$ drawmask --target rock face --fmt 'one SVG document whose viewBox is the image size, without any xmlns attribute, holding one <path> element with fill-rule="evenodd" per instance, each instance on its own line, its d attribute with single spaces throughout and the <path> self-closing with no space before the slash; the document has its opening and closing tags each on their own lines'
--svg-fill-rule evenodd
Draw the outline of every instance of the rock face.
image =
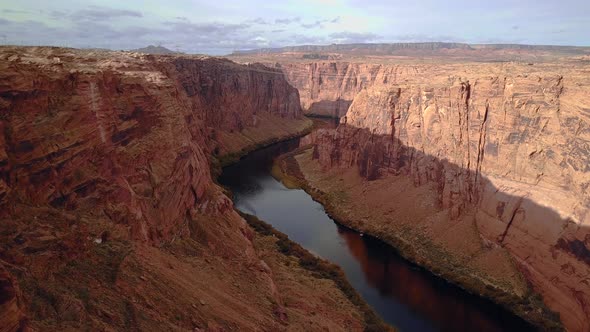
<svg viewBox="0 0 590 332">
<path fill-rule="evenodd" d="M 1 324 L 0 331 L 6 332 L 11 331 L 24 331 L 27 327 L 24 302 L 16 281 L 4 267 L 3 265 L 0 265 L 0 322 Z"/>
<path fill-rule="evenodd" d="M 447 70 L 452 62 L 460 65 L 452 70 L 467 71 L 464 64 L 480 64 L 485 61 L 509 63 L 527 61 L 529 65 L 554 63 L 564 61 L 571 63 L 575 59 L 582 65 L 590 52 L 590 47 L 488 44 L 484 45 L 433 42 L 429 43 L 358 44 L 340 44 L 320 46 L 310 45 L 236 52 L 231 57 L 237 62 L 260 62 L 281 68 L 285 73 L 290 83 L 299 90 L 303 107 L 306 113 L 313 115 L 339 117 L 343 116 L 358 92 L 367 87 L 378 84 L 415 82 L 425 75 L 429 75 L 436 79 L 440 78 L 439 74 L 454 75 Z M 312 59 L 321 60 L 341 60 L 339 61 L 308 61 Z M 477 72 L 481 66 L 476 66 L 472 71 Z M 482 66 L 491 69 L 495 66 Z M 488 72 L 493 76 L 498 73 Z"/>
<path fill-rule="evenodd" d="M 307 114 L 319 116 L 340 117 L 345 115 L 353 99 L 362 89 L 372 85 L 377 81 L 384 80 L 387 73 L 383 73 L 384 67 L 380 65 L 339 62 L 316 62 L 312 63 L 282 63 L 280 66 L 290 83 L 299 90 L 302 106 Z"/>
<path fill-rule="evenodd" d="M 472 215 L 480 235 L 484 240 L 506 248 L 518 264 L 524 276 L 543 297 L 548 306 L 559 313 L 566 327 L 572 331 L 588 330 L 590 326 L 590 286 L 588 282 L 590 245 L 590 167 L 590 125 L 587 114 L 590 109 L 588 66 L 577 63 L 566 63 L 561 65 L 549 64 L 534 67 L 516 64 L 504 65 L 481 64 L 473 67 L 445 64 L 438 66 L 421 65 L 398 68 L 391 72 L 417 72 L 421 74 L 380 77 L 376 83 L 357 94 L 337 130 L 321 130 L 313 138 L 316 144 L 313 156 L 327 169 L 357 167 L 360 175 L 369 180 L 401 174 L 411 178 L 417 187 L 430 183 L 436 188 L 440 210 L 446 210 L 451 220 L 463 220 L 466 214 Z"/>
<path fill-rule="evenodd" d="M 216 131 L 239 131 L 245 127 L 255 126 L 256 114 L 271 114 L 279 117 L 294 119 L 301 116 L 297 92 L 283 78 L 280 72 L 259 66 L 240 66 L 229 61 L 216 59 L 162 58 L 125 54 L 116 59 L 88 57 L 74 60 L 67 53 L 62 56 L 63 61 L 46 63 L 47 59 L 11 59 L 10 53 L 3 55 L 0 94 L 2 98 L 2 134 L 0 186 L 4 194 L 0 202 L 5 213 L 10 213 L 10 203 L 17 201 L 68 209 L 104 207 L 99 210 L 115 223 L 129 225 L 131 238 L 156 243 L 187 231 L 184 221 L 193 207 L 216 197 L 209 172 L 210 154 L 214 151 Z M 230 203 L 220 203 L 219 209 L 230 209 Z"/>
<path fill-rule="evenodd" d="M 331 329 L 363 325 L 357 310 L 334 285 L 314 285 L 315 277 L 295 269 L 277 250 L 272 238 L 265 239 L 263 254 L 254 245 L 255 233 L 234 210 L 231 201 L 214 182 L 210 170 L 215 155 L 220 158 L 251 145 L 299 132 L 311 122 L 302 116 L 297 89 L 289 85 L 280 71 L 259 65 L 239 65 L 228 60 L 202 57 L 158 56 L 125 52 L 106 52 L 53 48 L 4 48 L 0 48 L 0 251 L 2 295 L 0 325 L 15 331 L 27 318 L 33 329 L 47 330 L 230 330 L 277 330 L 289 325 L 296 330 L 308 325 L 309 309 L 280 306 L 284 298 L 304 298 L 309 308 L 332 311 L 333 316 L 312 323 Z M 274 263 L 260 269 L 261 256 Z M 344 303 L 341 309 L 331 309 L 332 302 Z M 327 296 L 319 300 L 312 292 L 322 292 Z M 287 283 L 295 275 L 299 281 Z M 248 143 L 236 142 L 245 137 Z"/>
<path fill-rule="evenodd" d="M 181 54 L 181 52 L 176 52 L 161 46 L 148 45 L 148 46 L 141 48 L 131 50 L 131 52 L 145 53 L 150 54 Z"/>
<path fill-rule="evenodd" d="M 184 58 L 176 58 L 173 63 L 174 67 L 169 69 L 170 75 L 176 78 L 190 99 L 196 110 L 201 110 L 200 114 L 205 122 L 206 126 L 228 132 L 239 131 L 247 127 L 256 126 L 257 116 L 268 113 L 290 119 L 301 117 L 301 110 L 298 92 L 285 80 L 281 71 L 276 69 L 271 69 L 260 64 L 254 64 L 246 66 L 236 64 L 226 60 L 212 59 L 205 61 L 196 61 Z M 218 62 L 212 66 L 211 61 Z"/>
</svg>

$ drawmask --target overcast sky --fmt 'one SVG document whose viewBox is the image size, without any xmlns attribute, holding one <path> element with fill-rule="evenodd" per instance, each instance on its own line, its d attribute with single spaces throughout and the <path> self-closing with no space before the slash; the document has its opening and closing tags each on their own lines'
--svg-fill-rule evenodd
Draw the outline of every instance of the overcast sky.
<svg viewBox="0 0 590 332">
<path fill-rule="evenodd" d="M 155 44 L 190 53 L 227 54 L 234 50 L 294 45 L 369 42 L 451 41 L 473 43 L 516 43 L 590 46 L 590 0 L 493 0 L 489 1 L 467 0 L 454 1 L 424 0 L 301 0 L 297 1 L 249 0 L 164 0 L 105 0 L 99 1 L 87 0 L 0 0 L 0 44 L 52 45 L 78 47 L 101 47 L 115 49 L 129 49 Z"/>
</svg>

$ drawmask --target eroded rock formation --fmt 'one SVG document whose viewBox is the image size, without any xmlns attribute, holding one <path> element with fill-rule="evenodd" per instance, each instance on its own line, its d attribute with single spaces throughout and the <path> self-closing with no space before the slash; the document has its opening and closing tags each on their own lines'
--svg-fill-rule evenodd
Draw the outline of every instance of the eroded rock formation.
<svg viewBox="0 0 590 332">
<path fill-rule="evenodd" d="M 298 64 L 300 63 L 285 63 L 280 65 L 290 83 L 299 90 L 301 99 L 301 104 L 307 114 L 322 116 L 340 117 L 345 115 L 352 101 L 358 92 L 362 89 L 373 84 L 381 67 L 377 65 L 370 65 L 354 64 L 339 62 L 320 62 L 316 63 Z"/>
<path fill-rule="evenodd" d="M 17 282 L 11 274 L 6 270 L 4 266 L 0 264 L 0 324 L 1 322 L 0 330 L 4 332 L 13 331 L 23 331 L 27 329 L 26 312 L 25 305 Z"/>
<path fill-rule="evenodd" d="M 6 193 L 1 202 L 6 208 L 2 212 L 9 212 L 10 203 L 18 200 L 34 204 L 45 204 L 70 210 L 105 204 L 101 212 L 114 222 L 129 225 L 133 238 L 156 242 L 187 231 L 184 221 L 188 212 L 198 204 L 216 198 L 216 189 L 212 187 L 209 171 L 210 155 L 216 146 L 215 133 L 239 131 L 245 127 L 255 126 L 257 113 L 291 119 L 300 117 L 297 91 L 288 85 L 279 72 L 254 66 L 246 67 L 218 59 L 160 58 L 127 54 L 114 59 L 90 57 L 72 60 L 73 55 L 61 54 L 60 61 L 42 58 L 26 59 L 27 54 L 4 54 L 1 91 L 3 108 L 2 131 L 3 136 L 1 186 Z M 230 204 L 219 203 L 219 210 L 229 208 Z"/>
<path fill-rule="evenodd" d="M 548 306 L 559 313 L 566 327 L 574 332 L 590 329 L 590 295 L 588 254 L 590 246 L 590 193 L 588 189 L 590 182 L 589 158 L 590 126 L 587 113 L 590 108 L 588 66 L 581 63 L 566 62 L 560 65 L 550 63 L 533 66 L 514 64 L 482 64 L 470 66 L 452 64 L 403 66 L 390 72 L 412 72 L 420 74 L 383 76 L 357 94 L 337 130 L 323 130 L 315 134 L 314 156 L 325 169 L 357 167 L 360 175 L 368 180 L 401 175 L 411 178 L 415 187 L 430 185 L 437 193 L 439 209 L 447 211 L 447 219 L 474 221 L 484 242 L 506 248 L 534 289 L 542 294 Z"/>
<path fill-rule="evenodd" d="M 285 74 L 290 83 L 299 90 L 302 106 L 306 114 L 318 116 L 341 117 L 345 115 L 350 105 L 360 91 L 371 86 L 385 84 L 403 78 L 413 77 L 421 74 L 420 68 L 413 66 L 396 66 L 371 63 L 347 62 L 326 62 L 305 63 L 281 62 L 278 66 Z"/>
<path fill-rule="evenodd" d="M 328 297 L 314 300 L 312 294 L 327 285 L 314 285 L 311 274 L 294 270 L 288 259 L 278 254 L 272 238 L 259 239 L 234 210 L 231 201 L 213 181 L 210 171 L 213 158 L 241 152 L 244 148 L 303 131 L 311 123 L 302 117 L 297 90 L 289 85 L 280 71 L 259 65 L 239 65 L 227 60 L 203 57 L 156 56 L 136 53 L 99 52 L 53 48 L 4 48 L 0 50 L 0 258 L 8 268 L 1 270 L 3 309 L 1 326 L 16 327 L 26 314 L 33 328 L 45 330 L 81 329 L 172 330 L 276 329 L 290 324 L 295 328 L 362 328 L 354 307 L 334 285 L 320 291 Z M 304 301 L 309 309 L 334 307 L 324 302 L 344 304 L 321 318 L 309 318 L 308 309 L 290 308 L 283 299 L 294 297 Z"/>
</svg>

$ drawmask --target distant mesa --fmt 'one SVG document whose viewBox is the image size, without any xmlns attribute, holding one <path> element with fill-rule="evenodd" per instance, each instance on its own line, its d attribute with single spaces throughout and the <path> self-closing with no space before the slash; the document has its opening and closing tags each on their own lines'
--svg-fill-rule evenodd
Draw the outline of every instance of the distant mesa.
<svg viewBox="0 0 590 332">
<path fill-rule="evenodd" d="M 133 49 L 129 51 L 151 54 L 184 54 L 181 52 L 173 51 L 162 46 L 158 46 L 150 45 L 148 46 L 143 48 Z"/>
<path fill-rule="evenodd" d="M 396 55 L 400 56 L 437 55 L 478 54 L 514 52 L 518 53 L 527 52 L 545 52 L 554 54 L 571 56 L 574 55 L 587 55 L 590 51 L 590 47 L 570 46 L 540 45 L 504 44 L 474 44 L 443 42 L 417 42 L 413 43 L 367 43 L 345 44 L 317 45 L 307 45 L 234 51 L 231 56 L 256 55 L 274 54 L 287 53 L 304 53 L 320 57 L 320 54 L 331 53 L 354 55 Z"/>
<path fill-rule="evenodd" d="M 427 49 L 432 50 L 444 48 L 452 49 L 457 48 L 468 49 L 472 48 L 468 44 L 435 42 L 429 42 L 425 43 L 366 43 L 344 44 L 318 45 L 309 45 L 291 46 L 275 48 L 266 48 L 250 50 L 236 51 L 232 55 L 271 53 L 296 52 L 314 52 L 318 53 L 327 52 L 357 52 L 361 51 L 370 52 L 375 52 L 390 53 L 398 50 L 407 49 Z"/>
</svg>

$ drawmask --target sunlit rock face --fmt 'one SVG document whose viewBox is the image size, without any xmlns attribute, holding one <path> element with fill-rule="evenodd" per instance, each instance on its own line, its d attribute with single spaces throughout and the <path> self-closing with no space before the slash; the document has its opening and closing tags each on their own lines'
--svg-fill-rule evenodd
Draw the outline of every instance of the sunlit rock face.
<svg viewBox="0 0 590 332">
<path fill-rule="evenodd" d="M 286 82 L 280 72 L 260 65 L 245 66 L 214 58 L 156 57 L 129 53 L 100 55 L 62 52 L 55 50 L 20 52 L 16 50 L 2 53 L 0 88 L 2 115 L 0 126 L 0 202 L 3 214 L 10 213 L 10 205 L 17 200 L 34 204 L 47 204 L 53 207 L 74 210 L 80 208 L 97 208 L 114 222 L 129 225 L 131 238 L 157 242 L 186 231 L 185 217 L 200 203 L 218 199 L 219 194 L 212 182 L 209 171 L 210 157 L 217 144 L 218 133 L 239 131 L 257 125 L 257 114 L 261 119 L 266 115 L 295 119 L 301 116 L 297 91 Z M 218 202 L 218 209 L 228 209 L 231 204 Z"/>
<path fill-rule="evenodd" d="M 590 182 L 590 124 L 587 117 L 590 107 L 588 66 L 577 62 L 565 62 L 559 65 L 480 64 L 402 65 L 379 70 L 399 73 L 394 76 L 381 77 L 355 95 L 337 130 L 322 130 L 311 138 L 316 143 L 314 155 L 326 169 L 358 167 L 360 175 L 370 180 L 391 175 L 404 174 L 412 178 L 416 186 L 435 182 L 438 193 L 440 208 L 448 211 L 448 218 L 457 219 L 466 213 L 473 214 L 481 237 L 507 248 L 519 265 L 524 275 L 543 296 L 548 306 L 559 312 L 566 327 L 572 330 L 590 329 L 590 288 L 587 277 L 590 272 L 588 257 L 590 245 L 590 193 L 588 189 Z"/>
<path fill-rule="evenodd" d="M 283 323 L 272 316 L 273 304 L 280 303 L 280 285 L 267 273 L 251 268 L 261 262 L 252 242 L 253 232 L 234 210 L 231 201 L 214 182 L 210 170 L 215 156 L 237 152 L 244 146 L 294 133 L 292 123 L 304 123 L 297 90 L 288 84 L 281 71 L 258 65 L 239 65 L 228 60 L 202 57 L 157 56 L 127 52 L 106 52 L 53 48 L 29 48 L 3 47 L 0 52 L 0 281 L 3 296 L 0 305 L 0 326 L 15 330 L 29 321 L 34 329 L 127 329 L 131 324 L 138 328 L 164 330 L 227 326 L 250 330 L 259 325 L 273 331 Z M 224 299 L 224 306 L 197 306 L 211 291 Z M 245 307 L 250 308 L 247 321 L 230 312 Z M 255 285 L 244 287 L 239 296 L 232 289 L 242 284 Z M 247 142 L 241 142 L 243 132 L 254 133 Z M 197 281 L 215 279 L 205 287 Z M 191 311 L 200 313 L 192 318 L 184 314 Z M 230 145 L 235 135 L 238 144 Z M 218 277 L 234 275 L 231 280 Z"/>
<path fill-rule="evenodd" d="M 358 93 L 364 89 L 377 85 L 386 85 L 399 79 L 418 76 L 422 73 L 413 66 L 394 66 L 371 63 L 322 61 L 318 62 L 305 63 L 281 62 L 277 67 L 281 69 L 290 83 L 299 90 L 302 106 L 306 114 L 314 116 L 341 117 L 345 115 Z"/>
<path fill-rule="evenodd" d="M 387 74 L 383 72 L 384 68 L 380 65 L 339 62 L 319 62 L 315 63 L 281 63 L 280 67 L 291 84 L 299 90 L 302 107 L 307 115 L 339 117 L 345 115 L 356 94 L 364 88 L 372 85 L 376 81 L 384 79 Z"/>
</svg>

